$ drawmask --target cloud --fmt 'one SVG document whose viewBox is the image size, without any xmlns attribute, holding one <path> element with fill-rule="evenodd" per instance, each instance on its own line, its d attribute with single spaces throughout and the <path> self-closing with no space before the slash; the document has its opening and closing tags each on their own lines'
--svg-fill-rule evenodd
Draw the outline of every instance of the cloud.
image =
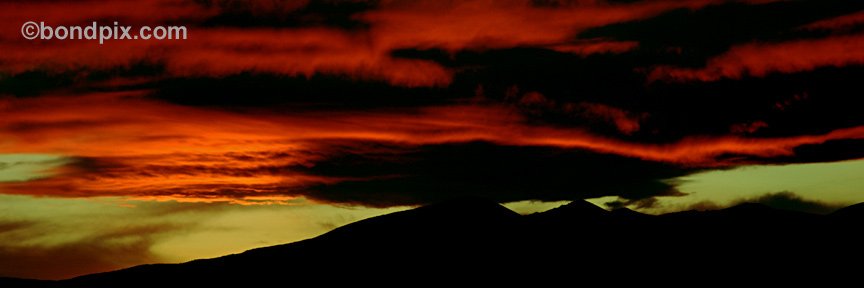
<svg viewBox="0 0 864 288">
<path fill-rule="evenodd" d="M 42 178 L 52 175 L 51 171 L 68 163 L 62 156 L 53 155 L 31 154 L 0 154 L 0 183 L 5 182 L 25 181 Z"/>
<path fill-rule="evenodd" d="M 672 9 L 685 8 L 696 9 L 718 1 L 699 0 L 685 1 L 643 1 L 625 4 L 587 2 L 550 8 L 537 6 L 526 0 L 493 1 L 481 0 L 454 2 L 426 1 L 382 1 L 376 5 L 362 1 L 342 4 L 326 1 L 295 1 L 283 2 L 261 1 L 181 1 L 163 0 L 144 3 L 103 3 L 92 1 L 68 3 L 51 2 L 3 3 L 0 7 L 5 37 L 0 38 L 0 46 L 5 52 L 0 57 L 0 73 L 14 75 L 36 71 L 52 73 L 79 73 L 126 68 L 140 64 L 164 67 L 163 77 L 201 76 L 220 77 L 250 72 L 291 76 L 336 75 L 364 81 L 381 81 L 394 85 L 410 87 L 426 87 L 445 86 L 451 83 L 454 72 L 435 62 L 392 57 L 391 52 L 407 48 L 442 49 L 449 51 L 493 49 L 534 46 L 584 55 L 598 53 L 619 53 L 633 48 L 634 42 L 589 42 L 574 39 L 577 32 L 588 28 L 649 17 Z M 88 25 L 94 21 L 105 23 L 118 21 L 125 25 L 187 25 L 190 37 L 185 40 L 159 41 L 111 41 L 104 45 L 91 41 L 69 41 L 51 40 L 31 42 L 18 37 L 17 27 L 30 20 L 43 21 L 50 25 Z"/>
<path fill-rule="evenodd" d="M 771 193 L 756 197 L 743 199 L 735 201 L 729 206 L 734 206 L 743 203 L 758 203 L 766 205 L 773 208 L 785 210 L 797 211 L 816 214 L 828 214 L 839 209 L 846 207 L 848 205 L 832 204 L 816 200 L 806 199 L 792 192 L 785 191 L 783 192 Z"/>
<path fill-rule="evenodd" d="M 742 198 L 734 200 L 724 205 L 707 200 L 679 207 L 669 211 L 661 209 L 661 211 L 669 212 L 675 210 L 680 211 L 695 210 L 700 211 L 724 209 L 746 203 L 759 203 L 777 209 L 795 211 L 816 214 L 828 214 L 839 209 L 846 207 L 848 204 L 829 203 L 817 200 L 807 199 L 793 192 L 783 191 L 784 192 L 769 193 L 748 198 Z"/>
<path fill-rule="evenodd" d="M 36 46 L 31 43 L 0 43 L 8 52 L 0 57 L 4 64 L 0 66 L 0 72 L 13 75 L 43 69 L 53 73 L 75 72 L 82 70 L 108 70 L 127 67 L 141 63 L 158 66 L 164 69 L 164 76 L 173 77 L 199 76 L 220 77 L 248 72 L 307 77 L 318 74 L 345 75 L 353 79 L 383 81 L 394 85 L 411 86 L 436 86 L 449 84 L 451 72 L 432 62 L 410 59 L 398 59 L 390 57 L 385 50 L 377 50 L 365 40 L 366 36 L 328 28 L 284 29 L 265 29 L 207 28 L 192 31 L 194 37 L 185 40 L 163 41 L 117 41 L 109 43 L 110 49 L 92 41 L 66 41 L 70 43 L 46 43 Z"/>
<path fill-rule="evenodd" d="M 803 26 L 802 29 L 809 30 L 816 30 L 845 31 L 864 25 L 864 11 L 860 11 L 858 12 L 817 21 Z"/>
<path fill-rule="evenodd" d="M 469 49 L 487 49 L 557 44 L 567 44 L 578 31 L 608 24 L 645 18 L 670 10 L 680 8 L 699 8 L 717 1 L 643 1 L 625 4 L 611 4 L 600 2 L 577 2 L 552 8 L 534 5 L 532 1 L 514 0 L 500 1 L 476 0 L 455 2 L 425 1 L 385 1 L 379 9 L 360 14 L 361 19 L 371 23 L 373 37 L 378 43 L 395 48 L 438 48 L 450 51 Z"/>
<path fill-rule="evenodd" d="M 210 27 L 334 27 L 346 29 L 357 29 L 368 28 L 368 24 L 358 20 L 354 15 L 376 8 L 380 1 L 328 1 L 312 0 L 270 1 L 266 0 L 260 1 L 209 0 L 196 2 L 214 11 L 214 15 L 203 21 L 200 25 Z"/>
<path fill-rule="evenodd" d="M 116 196 L 193 201 L 226 201 L 245 204 L 283 202 L 304 196 L 318 199 L 358 203 L 386 190 L 385 203 L 418 203 L 438 199 L 433 190 L 467 191 L 475 188 L 479 194 L 500 191 L 502 200 L 511 201 L 538 199 L 556 200 L 628 194 L 634 199 L 671 192 L 671 187 L 657 181 L 682 175 L 673 173 L 640 178 L 648 168 L 627 175 L 634 183 L 612 181 L 598 174 L 573 183 L 571 172 L 600 171 L 604 161 L 584 160 L 598 158 L 637 167 L 678 167 L 685 170 L 728 167 L 754 163 L 771 163 L 775 159 L 796 162 L 796 149 L 839 141 L 864 140 L 864 127 L 838 129 L 825 134 L 770 138 L 731 136 L 711 136 L 691 137 L 668 143 L 647 143 L 626 141 L 594 134 L 582 129 L 532 124 L 512 107 L 499 105 L 456 105 L 435 107 L 354 111 L 300 111 L 293 113 L 247 113 L 174 105 L 142 98 L 136 93 L 105 93 L 74 97 L 44 97 L 6 100 L 11 104 L 0 121 L 0 133 L 6 140 L 0 147 L 6 153 L 49 153 L 61 155 L 71 164 L 52 169 L 46 178 L 0 185 L 2 193 L 73 197 Z M 559 155 L 563 160 L 574 155 L 571 161 L 592 167 L 579 166 L 572 168 L 549 155 Z M 334 173 L 327 165 L 347 165 L 357 172 Z M 41 123 L 23 130 L 13 128 L 34 121 Z M 459 178 L 471 171 L 481 171 L 477 178 Z M 430 196 L 401 200 L 414 192 Z M 453 167 L 437 162 L 445 159 L 460 164 Z M 453 173 L 458 167 L 471 167 L 462 173 Z M 513 163 L 500 163 L 513 156 Z M 611 176 L 624 170 L 607 171 Z M 508 195 L 507 188 L 520 190 Z M 406 175 L 413 168 L 424 169 Z M 368 205 L 386 205 L 369 201 Z M 525 193 L 536 188 L 537 194 Z"/>
<path fill-rule="evenodd" d="M 30 221 L 18 221 L 0 220 L 0 237 L 6 238 L 4 234 L 32 226 L 34 223 Z"/>
<path fill-rule="evenodd" d="M 719 56 L 710 59 L 704 68 L 655 67 L 648 76 L 649 81 L 716 81 L 722 79 L 740 79 L 744 77 L 763 77 L 771 73 L 793 73 L 814 70 L 821 67 L 839 67 L 864 64 L 864 36 L 859 35 L 835 36 L 822 39 L 789 41 L 777 43 L 756 43 L 734 46 L 727 52 Z"/>
<path fill-rule="evenodd" d="M 606 2 L 466 1 L 385 1 L 342 6 L 328 2 L 272 2 L 180 1 L 167 14 L 152 18 L 130 11 L 129 21 L 189 24 L 195 38 L 180 42 L 116 42 L 108 49 L 88 42 L 24 42 L 18 38 L 0 41 L 11 48 L 1 56 L 0 94 L 17 96 L 1 98 L 0 152 L 58 154 L 67 165 L 47 170 L 48 178 L 0 185 L 1 193 L 80 197 L 106 195 L 190 201 L 224 201 L 244 204 L 282 203 L 306 196 L 325 201 L 382 205 L 429 202 L 437 197 L 422 185 L 436 179 L 457 186 L 461 182 L 429 163 L 439 150 L 459 155 L 480 145 L 545 158 L 546 149 L 600 155 L 631 164 L 638 162 L 690 171 L 752 164 L 842 160 L 861 156 L 854 145 L 864 139 L 864 122 L 854 116 L 857 67 L 846 65 L 841 38 L 859 42 L 855 35 L 769 36 L 821 19 L 846 14 L 811 3 L 760 1 L 669 1 Z M 533 196 L 513 183 L 492 189 L 511 190 L 500 197 L 507 200 L 548 199 L 626 194 L 633 201 L 673 191 L 660 177 L 634 180 L 639 188 L 653 185 L 644 195 L 621 188 L 601 192 L 596 183 L 587 183 L 584 191 L 562 180 L 565 176 L 548 170 L 546 175 L 526 178 L 545 192 Z M 643 83 L 646 66 L 700 76 L 690 80 Z M 776 8 L 794 15 L 780 17 L 776 26 L 749 27 L 754 15 Z M 379 172 L 337 175 L 322 167 L 354 159 L 359 170 Z M 372 202 L 364 195 L 336 192 L 349 190 L 406 194 L 405 198 Z M 123 13 L 116 4 L 95 4 L 90 16 L 105 20 Z M 711 42 L 717 32 L 717 19 L 727 19 L 736 34 Z M 780 51 L 800 53 L 824 46 L 828 55 L 805 55 L 790 63 Z M 429 169 L 411 174 L 398 174 L 399 160 Z M 464 180 L 462 191 L 493 179 L 483 176 Z M 87 19 L 51 13 L 48 20 L 73 23 Z M 171 1 L 136 4 L 140 11 L 157 10 Z M 524 168 L 517 163 L 497 172 L 504 175 Z M 492 163 L 508 155 L 477 154 Z M 466 167 L 494 171 L 499 167 L 468 163 Z M 370 157 L 382 162 L 381 171 L 368 167 Z M 704 68 L 697 67 L 703 56 L 712 58 Z M 816 9 L 818 15 L 797 17 Z M 666 28 L 690 24 L 680 30 Z M 84 8 L 68 3 L 70 10 Z M 24 16 L 4 11 L 12 18 Z"/>
<path fill-rule="evenodd" d="M 730 127 L 730 132 L 737 134 L 751 134 L 755 133 L 760 129 L 765 128 L 770 126 L 766 122 L 762 121 L 755 121 L 748 123 L 741 123 L 735 124 Z"/>
<path fill-rule="evenodd" d="M 659 200 L 654 197 L 641 198 L 635 199 L 628 199 L 625 197 L 619 197 L 618 199 L 612 201 L 604 202 L 603 205 L 612 210 L 629 207 L 631 207 L 634 209 L 649 209 L 657 207 Z M 680 194 L 668 195 L 663 196 L 685 196 L 685 194 L 679 193 Z"/>
<path fill-rule="evenodd" d="M 220 227 L 207 226 L 209 221 L 232 211 L 230 205 L 145 201 L 131 201 L 121 198 L 61 199 L 49 197 L 27 197 L 3 195 L 1 208 L 5 213 L 0 216 L 0 276 L 6 276 L 43 279 L 62 279 L 85 274 L 109 271 L 147 263 L 185 261 L 185 256 L 170 254 L 164 250 L 165 244 L 178 237 L 183 237 L 191 233 L 204 233 L 213 229 L 225 229 Z"/>
<path fill-rule="evenodd" d="M 120 229 L 106 231 L 73 241 L 51 245 L 39 245 L 17 244 L 7 241 L 0 241 L 0 274 L 25 278 L 46 279 L 63 279 L 97 271 L 109 271 L 144 263 L 161 262 L 160 258 L 149 250 L 157 238 L 184 228 L 169 224 L 159 225 L 133 225 Z"/>
<path fill-rule="evenodd" d="M 608 53 L 622 53 L 630 51 L 638 47 L 639 42 L 631 41 L 615 41 L 593 40 L 588 40 L 570 44 L 553 45 L 548 48 L 558 52 L 571 53 L 584 56 L 595 54 Z"/>
<path fill-rule="evenodd" d="M 356 153 L 365 150 L 362 144 L 343 143 L 341 152 L 299 170 L 312 175 L 327 176 L 344 180 L 310 185 L 297 190 L 299 195 L 318 201 L 381 207 L 434 203 L 457 197 L 480 197 L 505 202 L 528 200 L 552 201 L 571 200 L 611 195 L 637 199 L 660 195 L 675 196 L 681 194 L 673 186 L 661 180 L 683 175 L 691 171 L 662 163 L 646 162 L 630 158 L 548 147 L 508 147 L 485 143 L 470 143 L 415 146 L 385 146 L 376 153 Z M 380 146 L 372 143 L 364 145 Z"/>
<path fill-rule="evenodd" d="M 732 206 L 722 206 L 718 204 L 711 201 L 707 201 L 702 201 L 688 205 L 687 208 L 681 209 L 683 211 L 693 210 L 700 211 L 718 210 L 730 207 Z"/>
<path fill-rule="evenodd" d="M 648 116 L 647 114 L 636 115 L 618 108 L 607 105 L 594 103 L 581 103 L 567 108 L 578 111 L 587 118 L 594 119 L 610 123 L 622 133 L 627 135 L 632 134 L 640 129 L 641 121 Z"/>
<path fill-rule="evenodd" d="M 609 105 L 598 103 L 582 102 L 578 103 L 566 102 L 560 102 L 548 98 L 541 93 L 534 91 L 527 92 L 519 96 L 519 92 L 518 87 L 514 86 L 506 92 L 505 102 L 514 104 L 525 114 L 531 116 L 539 116 L 538 118 L 550 115 L 566 115 L 570 117 L 590 122 L 591 125 L 585 125 L 598 130 L 603 130 L 596 128 L 606 126 L 612 127 L 623 135 L 630 135 L 640 130 L 641 122 L 650 116 L 646 113 L 632 113 L 620 108 Z"/>
<path fill-rule="evenodd" d="M 362 80 L 382 80 L 396 85 L 417 86 L 447 85 L 450 73 L 436 64 L 417 60 L 392 58 L 387 55 L 387 47 L 378 47 L 369 42 L 365 32 L 346 30 L 334 27 L 267 27 L 211 26 L 235 18 L 235 12 L 272 15 L 306 6 L 304 2 L 275 4 L 269 1 L 251 2 L 220 1 L 210 4 L 192 1 L 151 1 L 147 3 L 104 3 L 86 1 L 73 3 L 5 3 L 4 16 L 6 27 L 18 26 L 34 17 L 51 25 L 89 24 L 93 21 L 118 21 L 125 25 L 187 25 L 190 36 L 187 40 L 164 41 L 110 41 L 110 49 L 93 41 L 64 41 L 54 40 L 31 42 L 21 39 L 18 32 L 3 34 L 18 36 L 0 40 L 0 45 L 6 52 L 1 57 L 0 72 L 12 75 L 43 70 L 53 74 L 68 72 L 110 70 L 144 63 L 150 65 L 164 66 L 164 75 L 171 77 L 198 75 L 217 77 L 248 72 L 311 76 L 317 74 L 345 75 Z"/>
</svg>

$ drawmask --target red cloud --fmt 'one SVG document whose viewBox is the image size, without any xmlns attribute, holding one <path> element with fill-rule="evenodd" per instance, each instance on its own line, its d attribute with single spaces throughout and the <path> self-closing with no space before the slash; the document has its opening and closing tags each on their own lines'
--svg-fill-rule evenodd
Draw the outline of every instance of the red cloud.
<svg viewBox="0 0 864 288">
<path fill-rule="evenodd" d="M 388 110 L 357 112 L 302 112 L 291 115 L 279 114 L 250 114 L 171 105 L 144 99 L 133 93 L 116 93 L 74 97 L 67 96 L 1 100 L 0 105 L 4 116 L 0 120 L 0 153 L 40 153 L 64 155 L 78 160 L 77 164 L 54 171 L 55 177 L 27 182 L 0 184 L 1 193 L 86 197 L 109 195 L 175 199 L 189 201 L 233 201 L 247 203 L 290 200 L 288 191 L 316 183 L 331 183 L 345 180 L 296 173 L 284 167 L 311 165 L 328 154 L 328 143 L 333 141 L 397 143 L 403 145 L 425 145 L 482 141 L 511 146 L 539 146 L 577 149 L 692 167 L 720 167 L 753 162 L 745 159 L 792 156 L 796 147 L 842 139 L 864 139 L 864 127 L 840 129 L 826 134 L 775 138 L 750 138 L 738 136 L 714 136 L 688 137 L 676 142 L 657 144 L 631 142 L 600 136 L 581 130 L 531 124 L 518 113 L 504 106 L 449 106 L 414 109 L 410 111 Z"/>
<path fill-rule="evenodd" d="M 752 134 L 763 128 L 770 127 L 766 122 L 760 120 L 756 121 L 747 123 L 741 123 L 735 124 L 730 127 L 730 132 L 737 134 Z"/>
<path fill-rule="evenodd" d="M 864 25 L 864 10 L 859 12 L 845 15 L 833 18 L 822 20 L 806 25 L 801 28 L 808 30 L 843 30 L 851 28 L 862 25 Z"/>
<path fill-rule="evenodd" d="M 453 51 L 468 49 L 506 48 L 521 46 L 543 46 L 569 44 L 576 34 L 584 29 L 606 25 L 613 23 L 643 19 L 669 10 L 683 8 L 697 9 L 707 5 L 725 2 L 712 0 L 664 0 L 642 1 L 626 4 L 611 4 L 604 1 L 563 1 L 554 7 L 537 6 L 530 0 L 479 0 L 450 2 L 446 1 L 423 0 L 419 1 L 384 1 L 379 9 L 363 14 L 359 18 L 372 23 L 372 37 L 381 45 L 397 48 L 437 48 Z M 763 3 L 772 1 L 740 1 L 750 3 Z M 605 48 L 599 52 L 608 52 Z"/>
<path fill-rule="evenodd" d="M 582 41 L 570 44 L 555 45 L 548 47 L 551 49 L 560 52 L 577 54 L 578 55 L 586 55 L 606 53 L 623 53 L 634 49 L 638 47 L 640 43 L 633 41 L 614 41 L 592 40 L 590 41 Z"/>
<path fill-rule="evenodd" d="M 5 52 L 0 57 L 0 71 L 13 74 L 40 69 L 48 69 L 52 72 L 75 71 L 83 69 L 108 69 L 128 66 L 139 63 L 161 64 L 166 67 L 167 76 L 223 76 L 246 72 L 255 72 L 297 76 L 310 76 L 316 74 L 346 75 L 364 80 L 386 80 L 391 84 L 403 86 L 437 86 L 450 84 L 451 72 L 439 65 L 429 61 L 393 58 L 383 51 L 376 50 L 360 35 L 351 34 L 341 30 L 320 28 L 310 29 L 206 29 L 190 31 L 190 39 L 166 41 L 112 41 L 102 46 L 94 41 L 49 41 L 45 43 L 34 42 L 0 43 Z"/>
<path fill-rule="evenodd" d="M 592 119 L 597 119 L 611 123 L 622 133 L 628 135 L 639 131 L 641 125 L 641 121 L 648 115 L 632 113 L 619 108 L 613 107 L 608 105 L 593 103 L 579 103 L 581 104 L 570 105 L 569 108 L 576 112 L 580 113 L 587 118 Z"/>
<path fill-rule="evenodd" d="M 169 77 L 191 75 L 219 76 L 247 72 L 256 72 L 298 76 L 318 74 L 345 75 L 358 79 L 383 81 L 402 86 L 440 86 L 450 84 L 452 71 L 434 62 L 391 57 L 392 50 L 408 48 L 432 48 L 453 51 L 476 49 L 534 46 L 583 55 L 595 53 L 616 53 L 626 51 L 639 44 L 632 42 L 610 42 L 574 41 L 575 35 L 582 30 L 612 23 L 639 19 L 677 8 L 698 8 L 721 0 L 645 1 L 629 4 L 609 4 L 599 1 L 581 1 L 553 8 L 537 6 L 526 0 L 491 1 L 481 0 L 451 2 L 431 1 L 382 1 L 375 10 L 354 15 L 356 19 L 369 22 L 369 28 L 349 30 L 334 28 L 219 28 L 200 26 L 205 20 L 230 11 L 235 5 L 201 5 L 196 1 L 162 0 L 141 2 L 113 1 L 0 3 L 1 34 L 0 39 L 0 73 L 14 74 L 35 70 L 56 72 L 120 68 L 142 63 L 167 65 Z M 22 38 L 18 29 L 27 21 L 44 21 L 49 25 L 88 25 L 94 21 L 109 25 L 116 20 L 122 25 L 187 25 L 189 39 L 165 41 L 132 41 L 116 40 L 100 46 L 96 41 L 29 41 Z M 269 1 L 247 2 L 240 7 L 253 14 L 290 12 L 304 5 L 303 0 L 277 5 Z"/>
<path fill-rule="evenodd" d="M 166 51 L 168 59 L 164 61 L 172 75 L 203 74 L 213 76 L 220 76 L 234 74 L 240 71 L 267 72 L 281 74 L 310 76 L 317 73 L 350 75 L 367 80 L 386 79 L 392 84 L 406 86 L 436 86 L 449 84 L 451 72 L 437 64 L 428 61 L 394 58 L 377 49 L 362 35 L 358 35 L 335 29 L 309 29 L 269 30 L 227 29 L 213 29 L 196 33 L 195 39 L 189 43 L 185 43 L 175 51 Z"/>
<path fill-rule="evenodd" d="M 755 43 L 742 45 L 734 47 L 727 52 L 708 61 L 706 67 L 694 69 L 663 66 L 653 69 L 648 77 L 649 81 L 664 80 L 669 81 L 716 81 L 722 79 L 739 79 L 746 76 L 755 77 L 762 77 L 770 73 L 791 73 L 812 70 L 821 67 L 839 67 L 864 64 L 864 35 L 852 35 L 850 36 L 838 36 L 813 40 L 804 40 L 775 43 Z"/>
</svg>

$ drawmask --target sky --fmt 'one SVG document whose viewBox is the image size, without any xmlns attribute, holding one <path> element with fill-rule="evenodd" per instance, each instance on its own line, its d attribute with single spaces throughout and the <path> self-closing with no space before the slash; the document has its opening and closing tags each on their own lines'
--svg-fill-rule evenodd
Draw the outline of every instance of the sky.
<svg viewBox="0 0 864 288">
<path fill-rule="evenodd" d="M 864 74 L 864 2 L 840 0 L 665 0 L 269 1 L 257 0 L 49 1 L 0 1 L 0 276 L 57 279 L 151 263 L 175 263 L 311 238 L 353 221 L 451 199 L 474 197 L 491 199 L 526 215 L 584 198 L 607 209 L 625 207 L 646 213 L 717 209 L 745 202 L 823 214 L 864 200 L 864 120 L 861 79 Z M 56 26 L 113 25 L 186 27 L 187 39 L 110 39 L 104 42 L 82 39 L 25 39 L 22 26 L 29 21 Z"/>
</svg>

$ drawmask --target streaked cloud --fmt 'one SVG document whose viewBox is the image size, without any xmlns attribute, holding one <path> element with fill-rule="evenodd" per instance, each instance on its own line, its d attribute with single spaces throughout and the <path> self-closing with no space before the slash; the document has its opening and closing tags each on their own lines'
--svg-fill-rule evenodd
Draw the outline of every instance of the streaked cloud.
<svg viewBox="0 0 864 288">
<path fill-rule="evenodd" d="M 509 147 L 544 147 L 613 155 L 619 157 L 693 169 L 714 167 L 719 168 L 769 161 L 773 158 L 794 159 L 798 147 L 840 140 L 864 139 L 864 126 L 840 129 L 825 134 L 767 138 L 736 136 L 692 136 L 674 142 L 653 144 L 626 141 L 595 134 L 579 128 L 564 128 L 529 124 L 524 116 L 508 106 L 494 105 L 464 105 L 433 107 L 418 109 L 390 109 L 359 111 L 309 111 L 294 113 L 244 113 L 166 104 L 127 93 L 108 93 L 74 97 L 42 97 L 27 99 L 7 99 L 7 108 L 0 123 L 0 132 L 5 140 L 0 147 L 4 153 L 53 153 L 74 161 L 52 170 L 52 177 L 0 185 L 3 193 L 70 197 L 118 196 L 189 201 L 225 201 L 250 204 L 292 201 L 296 197 L 315 195 L 307 187 L 328 187 L 336 184 L 387 178 L 392 174 L 361 174 L 333 175 L 310 169 L 346 154 L 342 147 L 350 147 L 350 155 L 377 155 L 389 146 L 401 147 L 391 157 L 408 157 L 402 153 L 427 146 L 479 142 Z M 15 129 L 23 123 L 28 123 L 28 129 Z M 380 145 L 356 145 L 375 142 Z"/>
<path fill-rule="evenodd" d="M 864 64 L 864 36 L 857 35 L 837 36 L 822 39 L 789 41 L 776 43 L 754 43 L 734 46 L 726 53 L 708 60 L 707 66 L 700 68 L 660 67 L 653 69 L 648 77 L 649 81 L 665 80 L 670 81 L 715 81 L 723 79 L 740 79 L 744 77 L 763 77 L 771 73 L 792 73 L 809 71 L 825 67 L 840 67 Z"/>
<path fill-rule="evenodd" d="M 383 1 L 347 15 L 345 21 L 353 19 L 368 24 L 364 29 L 291 21 L 317 14 L 306 8 L 324 3 L 300 1 L 277 4 L 266 1 L 237 4 L 223 1 L 195 1 L 163 0 L 144 3 L 83 1 L 67 3 L 53 2 L 3 3 L 0 9 L 6 37 L 0 38 L 0 46 L 5 52 L 0 57 L 0 72 L 14 75 L 41 69 L 53 73 L 119 69 L 139 64 L 164 66 L 169 78 L 193 75 L 218 77 L 249 72 L 308 77 L 316 74 L 343 75 L 356 79 L 382 81 L 399 86 L 445 86 L 451 82 L 453 71 L 435 62 L 393 57 L 392 52 L 401 49 L 441 49 L 449 51 L 496 49 L 519 47 L 550 47 L 554 50 L 583 55 L 598 53 L 618 53 L 632 49 L 637 42 L 589 42 L 574 39 L 579 31 L 612 23 L 637 20 L 674 9 L 686 8 L 693 9 L 724 1 L 695 0 L 687 1 L 643 1 L 625 4 L 612 4 L 595 1 L 567 3 L 553 8 L 539 6 L 528 0 L 444 2 L 434 1 Z M 27 21 L 43 21 L 50 25 L 79 25 L 107 19 L 129 25 L 183 24 L 188 27 L 190 39 L 170 41 L 111 41 L 109 50 L 94 41 L 67 41 L 51 40 L 31 42 L 18 37 L 17 27 Z M 274 22 L 284 21 L 282 27 L 232 27 L 214 19 L 227 15 L 238 21 L 250 17 L 281 14 L 300 13 Z"/>
<path fill-rule="evenodd" d="M 825 30 L 840 31 L 852 29 L 864 25 L 864 11 L 854 13 L 840 16 L 811 23 L 804 26 L 801 28 L 808 30 Z"/>
</svg>

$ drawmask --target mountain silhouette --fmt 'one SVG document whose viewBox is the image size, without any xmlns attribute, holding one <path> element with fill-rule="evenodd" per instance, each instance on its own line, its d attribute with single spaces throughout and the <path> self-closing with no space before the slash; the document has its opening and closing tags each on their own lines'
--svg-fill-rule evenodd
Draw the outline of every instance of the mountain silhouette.
<svg viewBox="0 0 864 288">
<path fill-rule="evenodd" d="M 547 220 L 554 220 L 583 221 L 588 221 L 600 219 L 608 215 L 609 212 L 589 202 L 582 200 L 577 200 L 562 206 L 545 211 L 546 212 L 532 214 L 531 216 L 538 219 Z"/>
<path fill-rule="evenodd" d="M 689 211 L 656 216 L 642 214 L 628 209 L 620 209 L 609 212 L 584 201 L 577 201 L 545 212 L 522 216 L 496 203 L 479 199 L 468 199 L 442 203 L 371 218 L 346 225 L 315 238 L 293 243 L 250 250 L 242 253 L 178 264 L 143 265 L 117 271 L 87 275 L 60 281 L 31 281 L 19 279 L 0 279 L 1 287 L 155 287 L 194 286 L 280 287 L 315 283 L 327 285 L 356 284 L 414 286 L 410 284 L 444 284 L 465 281 L 488 284 L 507 284 L 514 280 L 529 280 L 536 284 L 558 277 L 597 277 L 618 282 L 671 273 L 699 277 L 730 277 L 737 274 L 768 277 L 765 268 L 813 273 L 843 270 L 842 259 L 856 259 L 862 255 L 860 247 L 862 238 L 855 229 L 860 228 L 864 207 L 860 203 L 827 216 L 773 209 L 760 204 L 744 204 L 717 211 Z"/>
<path fill-rule="evenodd" d="M 831 214 L 830 216 L 837 218 L 848 218 L 852 220 L 857 219 L 861 219 L 864 215 L 864 203 L 860 203 L 858 204 L 852 205 L 838 210 Z"/>
</svg>

